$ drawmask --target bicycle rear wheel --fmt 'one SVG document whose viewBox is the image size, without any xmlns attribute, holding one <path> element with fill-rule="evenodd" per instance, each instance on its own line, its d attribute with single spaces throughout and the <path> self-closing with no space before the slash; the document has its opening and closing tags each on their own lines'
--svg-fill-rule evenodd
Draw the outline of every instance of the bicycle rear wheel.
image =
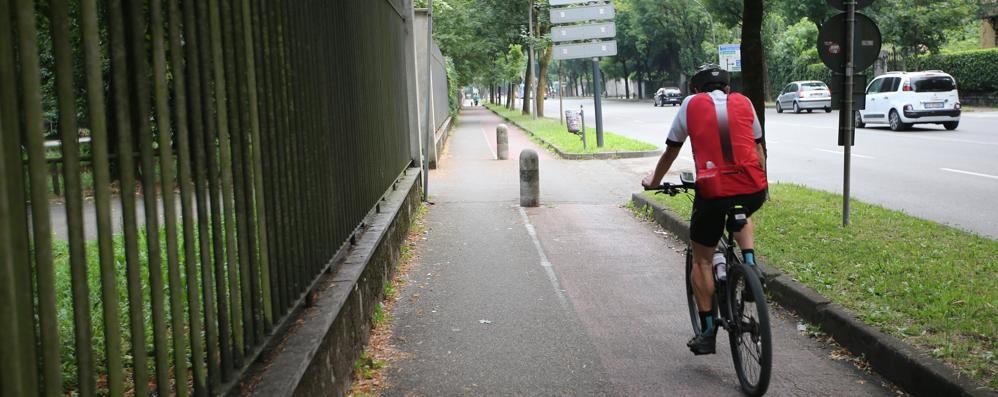
<svg viewBox="0 0 998 397">
<path fill-rule="evenodd" d="M 689 311 L 694 335 L 699 335 L 702 331 L 699 316 L 699 308 L 697 304 L 692 282 L 693 259 L 691 249 L 687 248 L 686 253 L 685 282 Z"/>
<path fill-rule="evenodd" d="M 730 322 L 729 335 L 734 366 L 742 388 L 749 396 L 760 396 L 766 393 L 770 380 L 772 361 L 772 345 L 768 309 L 761 284 L 755 272 L 742 262 L 730 265 L 727 277 L 727 296 Z"/>
</svg>

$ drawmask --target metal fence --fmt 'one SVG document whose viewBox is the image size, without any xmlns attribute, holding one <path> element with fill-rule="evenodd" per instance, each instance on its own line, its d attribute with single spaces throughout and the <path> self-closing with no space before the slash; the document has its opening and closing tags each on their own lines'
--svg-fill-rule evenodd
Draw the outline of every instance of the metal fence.
<svg viewBox="0 0 998 397">
<path fill-rule="evenodd" d="M 0 395 L 201 395 L 222 393 L 254 359 L 315 278 L 325 269 L 387 190 L 410 163 L 404 56 L 402 1 L 235 0 L 0 0 L 0 367 Z M 50 203 L 44 128 L 54 124 L 61 142 L 64 205 Z M 53 212 L 62 211 L 67 237 L 53 236 Z M 84 197 L 81 168 L 92 174 L 92 197 Z M 92 140 L 86 154 L 80 152 L 79 131 L 87 130 Z"/>
</svg>

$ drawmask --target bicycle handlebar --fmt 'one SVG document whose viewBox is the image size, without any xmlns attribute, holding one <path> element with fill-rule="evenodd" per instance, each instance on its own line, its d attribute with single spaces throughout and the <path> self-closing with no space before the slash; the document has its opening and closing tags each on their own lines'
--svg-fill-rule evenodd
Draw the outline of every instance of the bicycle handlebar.
<svg viewBox="0 0 998 397">
<path fill-rule="evenodd" d="M 670 196 L 674 196 L 681 192 L 686 192 L 692 190 L 696 191 L 696 187 L 695 183 L 688 183 L 674 184 L 666 182 L 658 186 L 649 187 L 645 187 L 645 191 L 657 191 L 663 194 L 669 194 Z"/>
</svg>

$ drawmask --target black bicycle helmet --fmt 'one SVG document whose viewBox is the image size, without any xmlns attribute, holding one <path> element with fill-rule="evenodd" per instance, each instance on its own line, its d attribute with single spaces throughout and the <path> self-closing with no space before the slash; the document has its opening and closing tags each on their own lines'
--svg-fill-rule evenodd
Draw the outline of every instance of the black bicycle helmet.
<svg viewBox="0 0 998 397">
<path fill-rule="evenodd" d="M 706 92 L 712 89 L 722 88 L 730 84 L 730 73 L 722 69 L 718 65 L 710 64 L 705 64 L 699 68 L 698 72 L 694 74 L 690 82 L 691 88 L 696 88 L 701 92 Z"/>
</svg>

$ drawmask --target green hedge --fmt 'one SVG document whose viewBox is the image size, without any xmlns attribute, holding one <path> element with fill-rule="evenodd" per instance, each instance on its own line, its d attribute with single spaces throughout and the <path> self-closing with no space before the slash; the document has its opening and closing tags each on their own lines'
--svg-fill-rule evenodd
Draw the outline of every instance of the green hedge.
<svg viewBox="0 0 998 397">
<path fill-rule="evenodd" d="M 918 57 L 913 61 L 911 70 L 941 70 L 953 76 L 957 81 L 958 85 L 961 90 L 977 92 L 998 91 L 998 49 L 982 49 L 942 54 L 936 54 Z"/>
</svg>

